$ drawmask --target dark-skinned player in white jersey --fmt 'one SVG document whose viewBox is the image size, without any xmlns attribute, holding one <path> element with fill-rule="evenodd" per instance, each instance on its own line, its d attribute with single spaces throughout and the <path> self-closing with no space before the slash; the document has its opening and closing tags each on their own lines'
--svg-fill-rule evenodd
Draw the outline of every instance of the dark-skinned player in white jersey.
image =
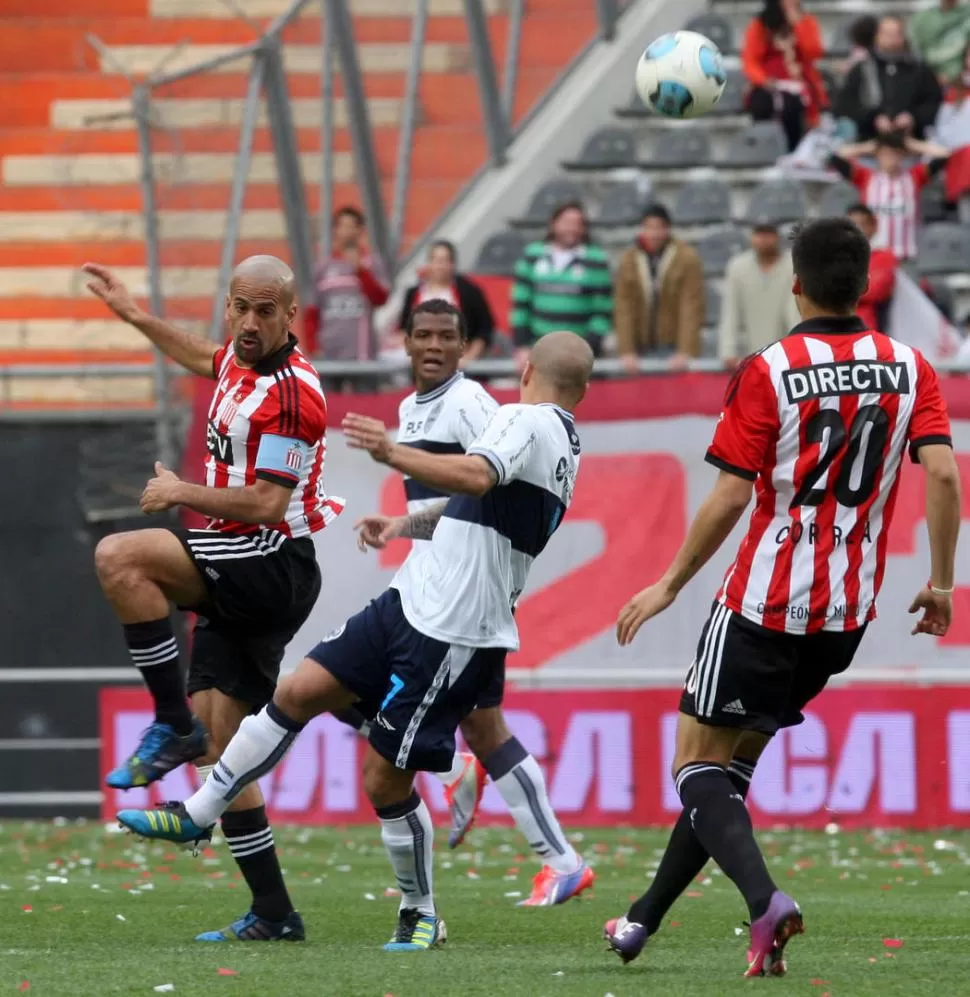
<svg viewBox="0 0 970 997">
<path fill-rule="evenodd" d="M 224 317 L 229 340 L 222 345 L 180 329 L 142 310 L 116 275 L 99 264 L 86 264 L 90 291 L 174 361 L 191 372 L 216 382 L 207 423 L 205 484 L 190 484 L 159 464 L 141 499 L 141 509 L 149 515 L 180 506 L 208 517 L 206 529 L 141 529 L 108 536 L 99 543 L 95 559 L 100 584 L 122 627 L 129 652 L 151 694 L 156 715 L 132 755 L 106 778 L 109 786 L 122 790 L 149 785 L 183 763 L 194 762 L 203 780 L 245 717 L 272 699 L 285 646 L 308 616 L 320 590 L 320 571 L 311 537 L 342 509 L 342 501 L 328 499 L 322 488 L 327 407 L 316 371 L 300 351 L 290 329 L 296 313 L 294 276 L 287 265 L 274 257 L 255 256 L 242 261 L 232 275 Z M 197 941 L 304 939 L 304 927 L 285 887 L 260 789 L 257 783 L 246 788 L 222 819 L 223 835 L 253 895 L 251 910 L 224 930 L 203 932 Z M 197 613 L 186 688 L 170 618 L 170 602 Z"/>
<path fill-rule="evenodd" d="M 437 774 L 445 786 L 452 822 L 448 844 L 454 848 L 461 843 L 474 821 L 487 776 L 491 776 L 524 837 L 543 864 L 528 896 L 519 906 L 550 906 L 562 903 L 589 888 L 595 879 L 592 869 L 583 862 L 566 837 L 553 810 L 541 768 L 507 726 L 501 706 L 505 682 L 504 667 L 495 671 L 494 680 L 474 711 L 461 722 L 461 730 L 471 752 L 456 752 L 450 770 Z M 431 453 L 463 454 L 498 410 L 498 404 L 480 385 L 466 378 L 458 368 L 467 343 L 464 320 L 454 304 L 433 298 L 414 307 L 405 331 L 405 347 L 410 358 L 416 391 L 400 402 L 397 443 Z M 406 526 L 407 517 L 370 516 L 358 521 L 360 550 L 370 547 L 381 549 Z M 409 516 L 441 504 L 449 496 L 408 476 L 404 481 Z M 355 709 L 337 716 L 367 735 L 372 721 Z M 429 541 L 413 539 L 414 550 L 426 545 Z"/>
<path fill-rule="evenodd" d="M 869 244 L 851 220 L 835 218 L 806 223 L 793 244 L 793 293 L 803 321 L 782 339 L 746 360 L 732 379 L 706 460 L 720 470 L 714 489 L 698 511 L 681 548 L 663 577 L 633 597 L 620 613 L 616 629 L 620 645 L 630 644 L 643 624 L 666 609 L 727 538 L 755 494 L 755 505 L 746 536 L 716 598 L 681 697 L 673 776 L 684 807 L 650 889 L 622 916 L 606 923 L 605 938 L 625 963 L 637 957 L 675 900 L 712 857 L 738 888 L 747 904 L 751 924 L 747 976 L 784 974 L 786 941 L 804 929 L 800 907 L 774 884 L 757 844 L 744 800 L 757 761 L 777 729 L 802 723 L 804 707 L 823 689 L 831 676 L 847 670 L 875 609 L 900 471 L 906 452 L 923 467 L 930 552 L 929 580 L 916 594 L 909 612 L 922 614 L 911 632 L 940 637 L 951 622 L 955 556 L 960 520 L 959 472 L 952 451 L 949 420 L 935 371 L 917 351 L 865 326 L 854 311 L 868 284 Z"/>
</svg>

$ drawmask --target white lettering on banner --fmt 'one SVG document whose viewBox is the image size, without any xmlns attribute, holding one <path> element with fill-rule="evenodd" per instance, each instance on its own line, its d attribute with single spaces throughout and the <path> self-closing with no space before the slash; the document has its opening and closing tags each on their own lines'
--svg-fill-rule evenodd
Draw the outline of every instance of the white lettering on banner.
<svg viewBox="0 0 970 997">
<path fill-rule="evenodd" d="M 825 805 L 828 782 L 828 773 L 825 761 L 828 754 L 826 727 L 818 716 L 808 713 L 802 726 L 781 730 L 760 760 L 750 794 L 753 803 L 766 813 L 797 816 L 815 813 Z"/>
<path fill-rule="evenodd" d="M 503 711 L 509 728 L 527 751 L 539 762 L 541 767 L 545 770 L 544 762 L 549 752 L 546 728 L 542 718 L 530 711 L 510 709 Z M 508 808 L 493 782 L 489 779 L 482 798 L 481 809 L 484 814 L 507 816 Z M 547 783 L 549 779 L 548 771 L 545 771 Z"/>
<path fill-rule="evenodd" d="M 627 813 L 633 808 L 633 778 L 632 719 L 628 712 L 605 711 L 601 712 L 577 712 L 572 715 L 560 752 L 556 775 L 550 788 L 550 798 L 553 808 L 561 813 L 579 812 L 583 809 L 595 785 L 597 792 L 597 806 L 604 812 Z"/>
<path fill-rule="evenodd" d="M 912 813 L 916 811 L 916 763 L 915 718 L 910 712 L 887 712 L 883 713 L 858 713 L 852 719 L 842 750 L 838 768 L 835 772 L 828 806 L 841 813 L 858 813 L 865 810 L 878 778 L 881 810 L 886 813 Z"/>
<path fill-rule="evenodd" d="M 948 762 L 950 807 L 953 811 L 964 813 L 970 812 L 970 711 L 960 710 L 949 712 L 947 720 L 947 758 Z"/>
</svg>

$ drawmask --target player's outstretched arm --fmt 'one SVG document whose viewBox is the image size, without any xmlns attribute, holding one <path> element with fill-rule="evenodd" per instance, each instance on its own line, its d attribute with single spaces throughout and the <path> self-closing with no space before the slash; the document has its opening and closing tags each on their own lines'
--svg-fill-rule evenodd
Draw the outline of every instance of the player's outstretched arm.
<svg viewBox="0 0 970 997">
<path fill-rule="evenodd" d="M 358 534 L 358 548 L 364 553 L 368 547 L 384 549 L 389 541 L 396 538 L 424 540 L 430 540 L 447 504 L 447 499 L 435 503 L 417 512 L 403 516 L 389 517 L 375 515 L 364 517 L 353 525 Z"/>
<path fill-rule="evenodd" d="M 911 613 L 924 611 L 912 632 L 941 636 L 946 633 L 952 618 L 952 592 L 954 583 L 955 557 L 961 517 L 961 498 L 959 470 L 951 447 L 943 443 L 922 445 L 918 451 L 918 457 L 926 475 L 926 515 L 930 544 L 930 582 L 918 594 L 910 608 Z"/>
<path fill-rule="evenodd" d="M 679 592 L 716 552 L 727 538 L 743 513 L 752 495 L 753 482 L 722 469 L 712 492 L 701 506 L 678 553 L 660 581 L 646 588 L 633 597 L 620 612 L 617 623 L 617 641 L 622 646 L 629 644 L 644 623 L 664 610 L 673 602 Z"/>
<path fill-rule="evenodd" d="M 213 359 L 219 348 L 216 344 L 204 338 L 180 329 L 144 311 L 138 307 L 125 284 L 108 268 L 96 263 L 85 263 L 81 270 L 93 278 L 86 285 L 89 291 L 99 298 L 123 321 L 137 329 L 167 356 L 188 370 L 201 376 L 214 379 Z"/>
</svg>

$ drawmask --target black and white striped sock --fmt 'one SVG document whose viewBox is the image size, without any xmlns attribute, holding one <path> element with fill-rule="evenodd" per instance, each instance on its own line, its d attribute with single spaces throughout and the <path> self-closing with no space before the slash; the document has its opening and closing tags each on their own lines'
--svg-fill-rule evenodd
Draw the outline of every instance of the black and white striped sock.
<svg viewBox="0 0 970 997">
<path fill-rule="evenodd" d="M 274 922 L 284 921 L 293 908 L 283 877 L 264 805 L 243 811 L 227 812 L 222 816 L 221 827 L 231 853 L 252 893 L 252 910 L 258 916 Z"/>
<path fill-rule="evenodd" d="M 192 716 L 187 702 L 184 682 L 179 663 L 179 652 L 169 617 L 161 619 L 124 625 L 124 636 L 133 663 L 139 670 L 153 698 L 156 721 L 172 726 L 178 734 L 184 736 L 192 731 Z"/>
<path fill-rule="evenodd" d="M 429 810 L 415 790 L 407 800 L 387 807 L 375 808 L 380 821 L 382 838 L 393 868 L 402 897 L 401 908 L 415 908 L 426 914 L 435 914 L 432 883 L 433 843 L 434 830 Z"/>
</svg>

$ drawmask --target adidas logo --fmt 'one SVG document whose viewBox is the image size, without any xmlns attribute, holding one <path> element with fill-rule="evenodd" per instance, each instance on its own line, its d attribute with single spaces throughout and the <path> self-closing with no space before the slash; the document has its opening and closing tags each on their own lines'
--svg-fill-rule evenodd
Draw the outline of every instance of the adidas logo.
<svg viewBox="0 0 970 997">
<path fill-rule="evenodd" d="M 741 702 L 740 699 L 736 699 L 731 702 L 721 707 L 721 712 L 742 715 L 746 715 L 746 711 Z"/>
</svg>

